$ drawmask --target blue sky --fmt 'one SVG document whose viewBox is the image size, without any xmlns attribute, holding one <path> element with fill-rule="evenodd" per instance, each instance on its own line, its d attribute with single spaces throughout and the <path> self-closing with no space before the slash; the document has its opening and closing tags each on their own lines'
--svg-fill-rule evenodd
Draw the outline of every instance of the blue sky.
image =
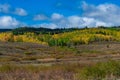
<svg viewBox="0 0 120 80">
<path fill-rule="evenodd" d="M 0 28 L 15 28 L 23 26 L 41 27 L 54 28 L 64 28 L 77 27 L 81 28 L 86 26 L 90 27 L 105 26 L 116 26 L 120 25 L 120 5 L 119 0 L 0 0 Z"/>
</svg>

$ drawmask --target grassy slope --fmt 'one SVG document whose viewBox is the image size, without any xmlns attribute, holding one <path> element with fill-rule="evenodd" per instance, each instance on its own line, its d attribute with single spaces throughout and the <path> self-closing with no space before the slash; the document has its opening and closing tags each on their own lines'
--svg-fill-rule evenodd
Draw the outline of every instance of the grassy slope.
<svg viewBox="0 0 120 80">
<path fill-rule="evenodd" d="M 4 42 L 0 42 L 0 80 L 51 80 L 89 80 L 87 79 L 94 80 L 103 80 L 101 79 L 107 80 L 111 79 L 112 80 L 119 79 L 120 77 L 120 65 L 119 61 L 120 55 L 119 56 L 120 50 L 120 34 L 119 29 L 99 29 L 94 28 L 90 29 L 87 29 L 74 31 L 51 35 L 47 34 L 37 35 L 33 33 L 27 33 L 23 35 L 14 35 L 10 33 L 1 33 L 0 36 L 0 40 Z M 111 61 L 111 60 L 115 60 L 116 61 Z"/>
</svg>

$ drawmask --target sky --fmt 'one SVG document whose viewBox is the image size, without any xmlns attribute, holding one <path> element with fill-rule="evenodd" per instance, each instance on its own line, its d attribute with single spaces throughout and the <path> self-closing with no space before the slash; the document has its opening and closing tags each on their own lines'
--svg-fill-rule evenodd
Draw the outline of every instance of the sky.
<svg viewBox="0 0 120 80">
<path fill-rule="evenodd" d="M 27 26 L 34 27 L 42 27 L 54 29 L 57 28 L 68 28 L 77 27 L 82 28 L 87 26 L 88 27 L 93 27 L 104 26 L 108 27 L 113 26 L 120 26 L 120 0 L 0 0 L 0 29 L 7 29 L 5 28 L 13 29 L 19 27 Z"/>
</svg>

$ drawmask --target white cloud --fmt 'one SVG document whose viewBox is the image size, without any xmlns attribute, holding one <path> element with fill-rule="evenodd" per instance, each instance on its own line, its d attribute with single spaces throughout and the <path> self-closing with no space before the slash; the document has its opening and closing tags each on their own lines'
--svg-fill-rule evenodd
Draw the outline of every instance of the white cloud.
<svg viewBox="0 0 120 80">
<path fill-rule="evenodd" d="M 58 13 L 54 13 L 51 15 L 51 19 L 49 20 L 51 20 L 51 24 L 49 24 L 45 23 L 47 24 L 43 23 L 45 24 L 40 24 L 44 27 L 45 25 L 45 27 L 49 26 L 47 27 L 51 27 L 54 25 L 51 26 L 52 23 L 53 24 L 54 24 L 55 27 L 53 28 L 64 28 L 77 27 L 81 28 L 86 26 L 90 27 L 105 26 L 107 27 L 108 26 L 120 25 L 120 19 L 117 19 L 120 17 L 119 13 L 120 15 L 120 7 L 116 5 L 112 4 L 101 4 L 97 6 L 89 4 L 88 4 L 85 2 L 84 1 L 82 7 L 83 11 L 84 11 L 82 16 L 73 15 L 66 17 L 63 15 Z"/>
<path fill-rule="evenodd" d="M 14 8 L 12 7 L 8 4 L 0 4 L 0 13 L 2 13 L 15 14 L 21 16 L 26 16 L 27 15 L 27 11 L 22 8 Z"/>
<path fill-rule="evenodd" d="M 79 27 L 79 28 L 87 26 L 90 27 L 94 27 L 101 26 L 105 26 L 110 25 L 103 22 L 93 18 L 84 17 L 74 16 L 70 16 L 69 18 L 68 16 L 69 25 L 73 26 L 74 27 Z"/>
<path fill-rule="evenodd" d="M 16 15 L 25 16 L 27 15 L 27 13 L 24 9 L 20 8 L 16 8 L 15 11 L 15 13 Z"/>
<path fill-rule="evenodd" d="M 68 20 L 69 24 L 76 26 L 80 25 L 84 23 L 84 21 L 81 17 L 75 16 L 72 16 L 68 17 Z"/>
<path fill-rule="evenodd" d="M 49 23 L 40 24 L 44 27 L 44 26 L 50 28 L 50 27 L 53 28 L 64 28 L 77 27 L 81 28 L 86 26 L 90 27 L 105 26 L 107 27 L 112 26 L 119 26 L 120 24 L 120 6 L 118 6 L 114 4 L 106 3 L 97 5 L 89 4 L 84 1 L 83 1 L 80 10 L 82 7 L 83 13 L 81 16 L 73 15 L 66 17 L 64 15 L 57 13 L 53 13 L 51 16 L 51 23 L 47 24 Z"/>
<path fill-rule="evenodd" d="M 12 16 L 1 16 L 0 19 L 0 28 L 14 28 L 18 27 L 19 24 L 20 26 L 20 22 L 16 20 L 17 19 L 10 17 Z"/>
<path fill-rule="evenodd" d="M 56 24 L 52 23 L 45 23 L 41 24 L 41 27 L 49 28 L 54 29 L 58 27 Z"/>
<path fill-rule="evenodd" d="M 10 5 L 6 4 L 0 4 L 0 12 L 4 13 L 8 13 L 10 8 Z"/>
<path fill-rule="evenodd" d="M 58 20 L 63 18 L 64 16 L 60 14 L 56 13 L 53 13 L 51 17 L 52 20 Z"/>
<path fill-rule="evenodd" d="M 47 20 L 48 18 L 46 15 L 42 14 L 37 14 L 39 15 L 35 15 L 33 20 Z"/>
<path fill-rule="evenodd" d="M 106 23 L 93 18 L 84 17 L 76 16 L 75 15 L 73 16 L 65 17 L 61 19 L 58 21 L 53 21 L 50 23 L 45 23 L 34 25 L 34 27 L 39 27 L 52 28 L 52 29 L 57 28 L 66 28 L 77 27 L 82 28 L 86 26 L 91 27 L 104 26 L 109 26 L 112 24 L 108 24 Z"/>
<path fill-rule="evenodd" d="M 59 27 L 55 24 L 53 23 L 43 23 L 41 24 L 36 24 L 31 26 L 36 27 L 41 27 L 54 29 Z"/>
<path fill-rule="evenodd" d="M 108 24 L 111 24 L 111 27 L 113 25 L 117 25 L 115 26 L 120 25 L 120 17 L 119 19 L 120 15 L 120 7 L 114 4 L 104 3 L 105 4 L 100 4 L 96 6 L 91 4 L 86 4 L 88 3 L 84 2 L 83 1 L 82 8 L 84 12 L 83 11 L 83 16 L 93 18 Z"/>
</svg>

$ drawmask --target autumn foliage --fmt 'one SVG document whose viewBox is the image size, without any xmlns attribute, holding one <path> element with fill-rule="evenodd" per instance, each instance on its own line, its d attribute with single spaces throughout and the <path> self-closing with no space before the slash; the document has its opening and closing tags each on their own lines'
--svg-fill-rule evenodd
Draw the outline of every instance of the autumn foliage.
<svg viewBox="0 0 120 80">
<path fill-rule="evenodd" d="M 69 32 L 65 32 L 57 34 L 56 33 L 54 34 L 36 34 L 33 32 L 27 32 L 23 34 L 15 35 L 11 32 L 8 32 L 0 33 L 0 41 L 1 41 L 8 42 L 6 41 L 13 42 L 28 42 L 37 43 L 45 45 L 56 46 L 69 46 L 83 44 L 88 44 L 92 42 L 101 41 L 120 41 L 120 32 L 117 30 L 112 29 L 96 28 L 88 28 L 90 29 L 86 28 L 88 29 L 77 30 Z"/>
</svg>

